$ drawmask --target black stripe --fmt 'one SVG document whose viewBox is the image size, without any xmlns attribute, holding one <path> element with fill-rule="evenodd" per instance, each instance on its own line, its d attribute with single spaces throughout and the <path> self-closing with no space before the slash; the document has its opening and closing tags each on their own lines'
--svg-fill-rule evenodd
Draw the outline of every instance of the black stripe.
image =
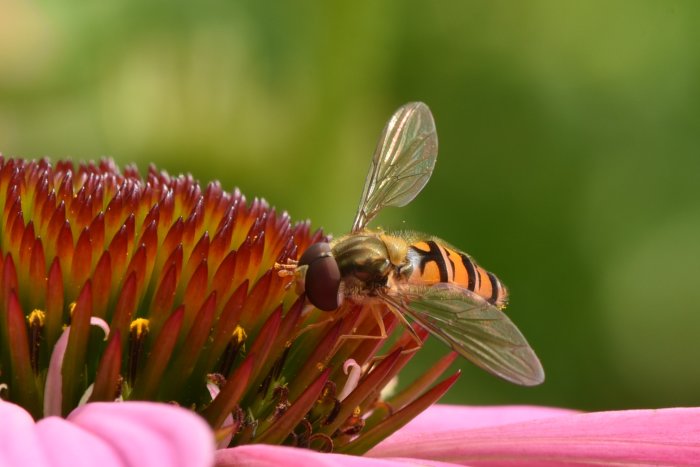
<svg viewBox="0 0 700 467">
<path fill-rule="evenodd" d="M 423 274 L 427 263 L 431 261 L 435 262 L 438 268 L 441 282 L 448 282 L 448 276 L 447 267 L 444 261 L 444 259 L 439 247 L 433 240 L 426 242 L 429 247 L 429 251 L 425 251 L 412 246 L 412 248 L 421 256 L 419 265 L 421 273 Z"/>
<path fill-rule="evenodd" d="M 498 279 L 491 273 L 487 271 L 487 274 L 490 280 L 492 289 L 492 294 L 490 298 L 488 300 L 490 303 L 495 304 L 496 303 L 499 296 L 500 285 Z"/>
<path fill-rule="evenodd" d="M 476 290 L 475 289 L 476 281 L 476 272 L 474 266 L 472 262 L 468 256 L 464 254 L 460 254 L 461 259 L 463 264 L 467 271 L 468 277 L 468 283 L 467 288 L 472 291 Z"/>
</svg>

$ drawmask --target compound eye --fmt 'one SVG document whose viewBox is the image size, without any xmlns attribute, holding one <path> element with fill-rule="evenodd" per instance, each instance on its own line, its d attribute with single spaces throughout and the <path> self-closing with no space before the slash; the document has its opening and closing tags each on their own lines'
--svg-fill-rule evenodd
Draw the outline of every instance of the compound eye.
<svg viewBox="0 0 700 467">
<path fill-rule="evenodd" d="M 318 308 L 324 311 L 331 311 L 335 310 L 340 306 L 342 299 L 340 292 L 341 274 L 337 263 L 331 252 L 329 243 L 316 243 L 308 248 L 299 260 L 299 266 L 307 266 L 305 278 L 305 292 L 310 302 Z"/>
<path fill-rule="evenodd" d="M 322 257 L 331 255 L 331 249 L 329 244 L 324 242 L 319 242 L 309 246 L 299 259 L 298 266 L 309 265 L 314 261 Z"/>
</svg>

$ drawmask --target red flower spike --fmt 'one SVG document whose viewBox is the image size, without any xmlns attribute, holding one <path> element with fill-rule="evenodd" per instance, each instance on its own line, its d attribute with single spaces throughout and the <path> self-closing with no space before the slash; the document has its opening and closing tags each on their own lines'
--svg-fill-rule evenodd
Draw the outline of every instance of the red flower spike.
<svg viewBox="0 0 700 467">
<path fill-rule="evenodd" d="M 105 247 L 105 231 L 104 214 L 100 211 L 90 223 L 88 228 L 91 236 L 93 248 L 93 258 L 100 258 Z"/>
<path fill-rule="evenodd" d="M 371 339 L 366 342 L 356 339 L 350 339 L 338 353 L 335 358 L 344 361 L 352 356 L 359 364 L 364 364 L 370 361 L 374 356 L 383 346 L 383 341 L 379 339 Z M 353 334 L 373 336 L 379 336 L 381 332 L 373 316 L 366 312 L 360 316 L 356 325 L 357 331 L 353 332 L 352 329 L 345 330 L 345 334 Z M 391 334 L 397 325 L 397 319 L 393 314 L 384 308 L 382 315 L 385 329 L 387 334 Z M 416 346 L 413 343 L 411 347 Z"/>
<path fill-rule="evenodd" d="M 289 386 L 289 394 L 292 399 L 296 397 L 304 389 L 303 382 L 313 378 L 321 372 L 325 367 L 324 363 L 331 353 L 336 345 L 344 323 L 340 320 L 328 330 L 318 344 L 313 349 L 310 356 L 303 360 L 305 363 L 301 370 L 296 373 L 300 376 Z"/>
<path fill-rule="evenodd" d="M 198 267 L 192 275 L 187 285 L 182 301 L 185 307 L 185 328 L 189 327 L 191 324 L 197 311 L 205 298 L 208 281 L 208 268 L 206 260 L 202 260 Z"/>
<path fill-rule="evenodd" d="M 81 383 L 84 379 L 84 369 L 86 358 L 90 327 L 90 315 L 92 307 L 92 291 L 91 282 L 87 281 L 81 290 L 71 317 L 71 331 L 69 336 L 62 368 L 62 412 L 65 416 L 76 406 L 84 391 Z"/>
<path fill-rule="evenodd" d="M 112 239 L 108 249 L 112 261 L 113 279 L 113 291 L 117 287 L 120 279 L 123 275 L 125 270 L 128 252 L 127 228 L 123 225 L 117 232 Z"/>
<path fill-rule="evenodd" d="M 160 282 L 149 307 L 151 311 L 151 322 L 155 327 L 157 323 L 161 323 L 167 318 L 167 314 L 172 308 L 175 298 L 177 282 L 177 269 L 175 264 L 170 264 Z"/>
<path fill-rule="evenodd" d="M 172 265 L 175 266 L 177 281 L 178 279 L 179 289 L 185 288 L 184 287 L 183 281 L 180 280 L 182 272 L 183 256 L 183 249 L 181 244 L 178 244 L 172 251 L 165 261 L 165 265 L 166 269 Z"/>
<path fill-rule="evenodd" d="M 112 332 L 119 331 L 123 339 L 122 346 L 124 347 L 126 337 L 128 336 L 130 323 L 135 318 L 134 314 L 136 305 L 137 283 L 136 275 L 133 273 L 128 276 L 118 297 L 110 323 L 110 328 Z"/>
<path fill-rule="evenodd" d="M 57 247 L 56 253 L 61 263 L 62 270 L 66 273 L 70 271 L 74 250 L 73 238 L 71 228 L 69 222 L 65 221 L 59 231 L 56 239 L 54 240 Z M 67 278 L 71 277 L 68 273 Z M 70 293 L 70 288 L 68 290 Z"/>
<path fill-rule="evenodd" d="M 212 267 L 218 268 L 221 262 L 228 251 L 230 246 L 233 229 L 233 222 L 227 222 L 218 229 L 211 242 L 210 249 L 210 254 L 217 262 L 212 264 Z"/>
<path fill-rule="evenodd" d="M 58 206 L 54 208 L 47 226 L 46 238 L 53 241 L 58 237 L 59 232 L 66 220 L 65 204 L 62 200 L 58 205 Z M 55 255 L 55 250 L 51 250 L 51 256 Z"/>
<path fill-rule="evenodd" d="M 362 434 L 357 439 L 337 450 L 341 453 L 352 454 L 364 453 L 373 447 L 390 434 L 402 427 L 417 415 L 429 407 L 443 396 L 456 381 L 462 372 L 459 371 L 436 385 L 410 404 L 381 422 L 374 427 Z"/>
<path fill-rule="evenodd" d="M 183 245 L 187 245 L 189 248 L 185 249 L 185 256 L 188 257 L 191 253 L 193 243 L 197 237 L 195 235 L 197 231 L 197 226 L 200 221 L 201 213 L 195 210 L 193 210 L 190 215 L 186 218 L 184 222 L 183 235 Z"/>
<path fill-rule="evenodd" d="M 297 299 L 284 316 L 278 337 L 275 347 L 277 348 L 284 349 L 288 348 L 294 339 L 297 328 L 300 321 L 305 302 L 303 299 Z"/>
<path fill-rule="evenodd" d="M 250 379 L 256 357 L 252 352 L 248 356 L 226 381 L 221 391 L 208 407 L 203 410 L 202 415 L 214 429 L 218 428 L 222 425 L 226 418 L 234 409 L 239 402 L 249 384 Z"/>
<path fill-rule="evenodd" d="M 18 280 L 17 273 L 12 256 L 8 253 L 2 260 L 2 281 L 0 284 L 0 313 L 0 342 L 7 342 L 8 339 L 7 320 L 6 316 L 9 305 L 9 301 L 11 293 L 16 292 L 18 287 Z M 1 356 L 5 366 L 8 364 L 8 355 L 4 352 Z"/>
<path fill-rule="evenodd" d="M 266 317 L 259 312 L 267 308 L 263 307 L 267 301 L 268 303 L 270 296 L 270 289 L 273 271 L 269 271 L 253 286 L 253 290 L 250 292 L 241 320 L 243 326 L 248 329 L 252 328 L 252 323 L 257 322 Z"/>
<path fill-rule="evenodd" d="M 48 196 L 46 200 L 39 211 L 40 213 L 38 217 L 40 222 L 38 231 L 44 238 L 48 238 L 48 231 L 52 223 L 50 222 L 56 208 L 55 192 L 51 191 Z"/>
<path fill-rule="evenodd" d="M 88 225 L 92 220 L 94 216 L 94 205 L 93 207 L 94 200 L 92 196 L 88 196 L 82 204 L 77 197 L 74 204 L 78 205 L 77 207 L 78 211 L 76 217 L 78 225 Z"/>
<path fill-rule="evenodd" d="M 233 274 L 234 279 L 231 285 L 233 288 L 238 287 L 245 279 L 250 283 L 254 283 L 254 280 L 249 277 L 248 270 L 250 262 L 251 246 L 250 242 L 246 240 L 236 251 L 235 262 L 235 266 Z"/>
<path fill-rule="evenodd" d="M 119 331 L 112 331 L 108 342 L 98 366 L 95 377 L 95 381 L 92 393 L 89 399 L 90 402 L 108 401 L 114 401 L 120 391 L 120 374 L 122 358 L 122 352 L 121 337 Z"/>
<path fill-rule="evenodd" d="M 247 295 L 248 285 L 247 281 L 238 287 L 231 296 L 224 306 L 220 314 L 212 343 L 210 347 L 209 354 L 204 364 L 204 368 L 213 368 L 227 346 L 236 327 L 240 320 L 245 300 Z"/>
<path fill-rule="evenodd" d="M 34 288 L 34 293 L 29 296 L 29 304 L 31 308 L 38 308 L 43 301 L 46 294 L 46 288 L 47 284 L 46 275 L 46 259 L 41 239 L 36 238 L 32 247 L 29 270 L 29 283 L 33 284 Z"/>
<path fill-rule="evenodd" d="M 166 258 L 171 255 L 174 250 L 178 247 L 181 248 L 184 229 L 184 221 L 180 216 L 169 229 L 161 247 L 162 257 Z"/>
<path fill-rule="evenodd" d="M 10 243 L 18 260 L 19 258 L 18 250 L 21 246 L 21 242 L 22 238 L 25 228 L 23 213 L 19 210 L 14 211 L 13 208 L 14 213 L 12 221 L 12 226 L 10 229 L 9 243 Z M 19 205 L 19 201 L 18 199 L 17 205 Z"/>
<path fill-rule="evenodd" d="M 154 204 L 147 214 L 142 224 L 150 227 L 151 223 L 156 230 L 156 242 L 157 240 L 157 229 L 159 224 L 160 214 L 160 208 L 159 204 Z"/>
<path fill-rule="evenodd" d="M 7 332 L 8 346 L 11 351 L 9 357 L 10 363 L 9 368 L 12 387 L 23 389 L 12 396 L 17 398 L 19 403 L 29 411 L 35 418 L 41 414 L 40 397 L 31 367 L 30 358 L 30 351 L 25 317 L 16 293 L 13 289 L 9 294 L 7 310 Z"/>
<path fill-rule="evenodd" d="M 159 203 L 161 213 L 160 216 L 160 223 L 165 229 L 169 226 L 173 225 L 174 213 L 174 196 L 172 190 L 167 190 L 163 196 Z M 161 232 L 159 230 L 159 238 Z"/>
<path fill-rule="evenodd" d="M 179 334 L 181 329 L 184 313 L 182 305 L 166 320 L 157 336 L 147 362 L 143 370 L 137 376 L 136 380 L 138 384 L 136 384 L 132 393 L 132 398 L 139 400 L 152 399 L 156 396 L 159 388 L 159 383 L 167 367 L 173 352 Z"/>
<path fill-rule="evenodd" d="M 112 279 L 111 258 L 108 251 L 104 251 L 100 257 L 95 267 L 93 277 L 93 316 L 102 318 L 106 318 L 107 308 L 109 302 Z"/>
<path fill-rule="evenodd" d="M 383 379 L 379 380 L 377 387 L 380 388 L 386 386 L 392 381 L 405 366 L 417 350 L 415 341 L 407 330 L 406 330 L 397 343 L 392 346 L 391 352 L 403 349 L 397 361 L 387 373 Z M 371 411 L 379 402 L 380 392 L 375 391 L 371 396 L 367 397 L 361 405 L 361 411 Z M 415 330 L 423 343 L 429 334 L 423 329 Z M 415 399 L 422 391 L 414 394 L 410 400 Z M 436 379 L 443 374 L 444 370 L 434 377 Z M 382 400 L 381 405 L 387 405 Z"/>
<path fill-rule="evenodd" d="M 135 245 L 135 217 L 134 213 L 129 214 L 124 223 L 126 242 L 127 240 L 127 248 L 126 246 L 127 255 L 134 251 Z"/>
<path fill-rule="evenodd" d="M 231 279 L 234 275 L 236 266 L 236 252 L 232 250 L 219 265 L 212 280 L 211 288 L 219 293 L 221 297 L 226 297 L 229 292 L 233 289 L 233 283 Z"/>
<path fill-rule="evenodd" d="M 26 280 L 28 275 L 31 256 L 35 238 L 33 221 L 30 221 L 25 227 L 22 236 L 19 251 L 19 261 L 18 263 L 23 270 L 21 274 L 21 280 Z"/>
<path fill-rule="evenodd" d="M 318 398 L 330 374 L 330 369 L 326 369 L 320 375 L 300 396 L 286 411 L 282 417 L 281 417 L 266 430 L 261 432 L 254 440 L 256 443 L 269 444 L 278 444 L 285 440 L 294 427 L 301 421 L 303 416 L 309 411 Z"/>
<path fill-rule="evenodd" d="M 394 409 L 401 409 L 436 381 L 449 367 L 456 359 L 458 355 L 456 352 L 451 352 L 443 357 L 432 365 L 429 370 L 399 393 L 387 401 Z"/>
<path fill-rule="evenodd" d="M 362 379 L 357 386 L 341 403 L 341 407 L 333 423 L 323 427 L 322 432 L 331 435 L 348 419 L 355 409 L 367 399 L 375 399 L 379 395 L 377 391 L 381 389 L 380 383 L 385 380 L 392 368 L 397 363 L 403 349 L 399 348 L 389 355 L 382 359 L 380 363 Z"/>
<path fill-rule="evenodd" d="M 114 196 L 108 204 L 105 210 L 106 239 L 111 239 L 120 228 L 122 227 L 124 219 L 123 214 L 123 200 L 124 192 L 120 189 L 116 189 Z"/>
<path fill-rule="evenodd" d="M 57 199 L 67 204 L 71 201 L 73 193 L 72 172 L 72 167 L 71 170 L 66 171 L 60 184 L 57 195 Z"/>
<path fill-rule="evenodd" d="M 137 243 L 138 246 L 144 246 L 147 254 L 147 267 L 145 277 L 149 278 L 153 272 L 156 256 L 156 252 L 158 247 L 157 220 L 153 220 L 147 223 L 144 223 L 144 228 L 143 233 Z"/>
<path fill-rule="evenodd" d="M 254 342 L 249 352 L 258 356 L 257 360 L 251 375 L 251 382 L 255 382 L 270 354 L 275 340 L 279 331 L 281 322 L 281 309 L 277 308 L 270 316 L 262 327 L 259 333 L 255 337 Z"/>
<path fill-rule="evenodd" d="M 84 228 L 81 233 L 76 244 L 71 265 L 70 273 L 72 290 L 71 295 L 76 294 L 79 288 L 86 280 L 90 274 L 92 267 L 92 245 L 90 233 L 88 229 Z"/>
<path fill-rule="evenodd" d="M 209 238 L 208 233 L 205 232 L 203 236 L 199 240 L 190 254 L 186 266 L 183 268 L 182 277 L 183 282 L 189 282 L 196 269 L 200 268 L 203 261 L 207 261 L 209 254 Z"/>
<path fill-rule="evenodd" d="M 48 349 L 52 349 L 61 334 L 64 321 L 64 306 L 65 302 L 64 295 L 64 288 L 60 263 L 56 257 L 50 266 L 47 278 L 46 299 L 46 319 L 44 329 L 45 342 Z"/>
<path fill-rule="evenodd" d="M 169 374 L 164 378 L 167 384 L 165 384 L 167 391 L 176 395 L 181 390 L 183 385 L 190 377 L 194 371 L 195 365 L 200 357 L 202 348 L 208 337 L 214 320 L 217 300 L 216 293 L 213 291 L 200 308 L 180 350 L 170 366 Z M 166 395 L 166 399 L 171 398 Z M 183 329 L 188 329 L 183 326 Z"/>
<path fill-rule="evenodd" d="M 147 261 L 145 245 L 140 245 L 133 254 L 129 263 L 126 269 L 126 276 L 131 277 L 132 273 L 136 279 L 136 304 L 140 302 L 142 295 L 147 284 L 145 284 L 145 279 L 147 276 Z"/>
</svg>

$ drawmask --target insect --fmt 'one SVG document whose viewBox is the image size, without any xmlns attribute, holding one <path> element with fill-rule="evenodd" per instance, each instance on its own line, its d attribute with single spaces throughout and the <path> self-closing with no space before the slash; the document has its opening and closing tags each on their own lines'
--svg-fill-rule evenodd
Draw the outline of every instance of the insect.
<svg viewBox="0 0 700 467">
<path fill-rule="evenodd" d="M 427 183 L 432 173 L 437 155 L 437 136 L 433 116 L 425 103 L 413 102 L 399 108 L 385 126 L 374 154 L 351 232 L 328 243 L 316 243 L 307 248 L 298 261 L 279 266 L 281 275 L 294 275 L 297 290 L 304 293 L 311 304 L 323 311 L 336 311 L 345 300 L 368 304 L 383 303 L 412 331 L 406 317 L 414 320 L 461 355 L 485 370 L 510 382 L 527 386 L 541 384 L 545 373 L 537 357 L 522 334 L 503 311 L 507 298 L 507 289 L 496 276 L 479 266 L 470 256 L 436 237 L 412 232 L 389 233 L 382 230 L 370 230 L 365 226 L 386 206 L 404 206 L 414 199 Z M 383 337 L 387 337 L 381 315 L 371 306 Z"/>
</svg>

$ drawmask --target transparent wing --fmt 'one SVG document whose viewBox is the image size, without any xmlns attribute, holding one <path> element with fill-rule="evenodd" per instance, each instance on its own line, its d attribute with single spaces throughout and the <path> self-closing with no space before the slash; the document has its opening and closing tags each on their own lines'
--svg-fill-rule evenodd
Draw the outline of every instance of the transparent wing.
<svg viewBox="0 0 700 467">
<path fill-rule="evenodd" d="M 403 106 L 396 111 L 383 130 L 372 160 L 357 213 L 352 228 L 352 232 L 359 231 L 386 206 L 404 207 L 419 193 L 428 181 L 432 173 L 437 155 L 437 136 L 433 118 L 428 106 L 421 102 L 413 102 Z"/>
<path fill-rule="evenodd" d="M 458 353 L 483 369 L 510 382 L 526 386 L 538 385 L 544 381 L 544 371 L 537 357 L 522 334 L 504 313 L 470 290 L 451 284 L 440 283 L 433 286 L 402 286 L 398 293 L 386 297 L 389 302 L 400 307 L 403 312 L 416 321 Z"/>
</svg>

